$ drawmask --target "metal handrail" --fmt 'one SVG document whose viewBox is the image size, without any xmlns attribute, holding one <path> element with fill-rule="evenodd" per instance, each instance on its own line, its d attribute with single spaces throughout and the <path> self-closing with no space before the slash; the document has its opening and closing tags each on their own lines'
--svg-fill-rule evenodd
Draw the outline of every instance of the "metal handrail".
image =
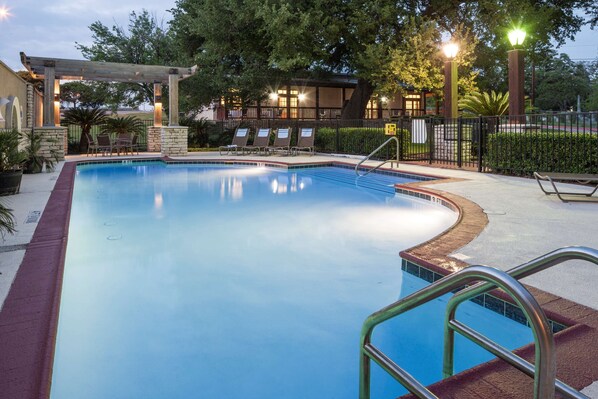
<svg viewBox="0 0 598 399">
<path fill-rule="evenodd" d="M 394 136 L 387 140 L 362 160 L 355 166 L 355 172 L 358 176 L 362 177 L 376 170 L 388 162 L 393 162 L 396 160 L 388 160 L 384 161 L 380 164 L 373 168 L 369 169 L 366 173 L 362 174 L 359 173 L 359 166 L 370 159 L 372 156 L 384 147 L 390 142 L 394 140 L 397 144 L 396 157 L 397 166 L 399 161 L 399 148 L 400 144 L 398 138 Z"/>
<path fill-rule="evenodd" d="M 473 340 L 477 340 L 489 344 L 489 339 L 484 337 L 455 320 L 457 307 L 462 303 L 497 287 L 491 283 L 481 282 L 458 292 L 449 299 L 447 306 L 445 321 L 443 367 L 443 379 L 452 376 L 454 372 L 454 335 L 455 331 Z M 563 247 L 508 270 L 507 273 L 518 280 L 534 274 L 569 260 L 585 260 L 598 265 L 598 250 L 586 247 Z M 530 376 L 534 374 L 534 366 L 517 355 L 510 353 L 504 357 L 498 354 L 507 350 L 493 343 L 487 349 L 492 353 L 500 357 L 521 371 Z M 582 399 L 589 398 L 561 381 L 555 380 L 555 389 L 567 398 Z"/>
<path fill-rule="evenodd" d="M 472 266 L 441 279 L 434 283 L 372 314 L 364 322 L 361 333 L 360 350 L 360 399 L 370 399 L 370 360 L 373 360 L 417 397 L 427 399 L 438 399 L 434 394 L 412 376 L 386 356 L 371 343 L 371 336 L 375 327 L 383 322 L 430 301 L 470 282 L 482 280 L 501 288 L 521 307 L 531 327 L 536 348 L 535 359 L 536 364 L 534 390 L 534 398 L 550 399 L 554 398 L 554 390 L 556 366 L 553 337 L 546 316 L 533 296 L 515 278 L 500 270 L 485 266 Z M 485 348 L 485 342 L 473 340 L 477 344 Z"/>
</svg>

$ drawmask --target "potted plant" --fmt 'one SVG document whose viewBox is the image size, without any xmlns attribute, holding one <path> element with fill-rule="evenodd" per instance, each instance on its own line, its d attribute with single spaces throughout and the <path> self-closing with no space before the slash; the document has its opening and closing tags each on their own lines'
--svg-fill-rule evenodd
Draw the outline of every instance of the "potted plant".
<svg viewBox="0 0 598 399">
<path fill-rule="evenodd" d="M 44 163 L 49 171 L 53 170 L 56 162 L 58 162 L 58 152 L 50 146 L 49 156 L 44 155 L 41 151 L 42 145 L 42 136 L 38 135 L 32 130 L 22 134 L 26 144 L 25 147 L 26 160 L 24 164 L 24 173 L 40 173 L 43 169 Z M 50 139 L 47 141 L 51 144 L 55 142 L 55 139 Z"/>
<path fill-rule="evenodd" d="M 14 218 L 12 213 L 12 209 L 7 208 L 4 204 L 0 202 L 0 237 L 4 238 L 5 234 L 13 234 L 15 231 L 15 227 Z"/>
<path fill-rule="evenodd" d="M 9 195 L 18 193 L 21 182 L 23 170 L 23 165 L 27 158 L 25 152 L 19 150 L 19 133 L 15 130 L 0 130 L 0 195 Z"/>
</svg>

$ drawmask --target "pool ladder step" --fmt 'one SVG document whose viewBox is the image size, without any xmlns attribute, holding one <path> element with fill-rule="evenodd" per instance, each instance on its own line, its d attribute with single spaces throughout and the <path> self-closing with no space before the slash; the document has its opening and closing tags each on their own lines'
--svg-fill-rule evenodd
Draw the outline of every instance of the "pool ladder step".
<svg viewBox="0 0 598 399">
<path fill-rule="evenodd" d="M 584 260 L 598 265 L 598 250 L 586 247 L 563 247 L 506 271 L 482 265 L 471 266 L 447 276 L 424 288 L 370 315 L 363 324 L 360 341 L 360 372 L 359 391 L 360 399 L 370 399 L 370 360 L 374 361 L 418 398 L 439 399 L 432 392 L 371 343 L 371 337 L 374 329 L 377 325 L 470 283 L 482 281 L 457 292 L 448 300 L 445 319 L 443 359 L 443 378 L 453 375 L 454 349 L 454 331 L 458 333 L 507 362 L 526 374 L 534 378 L 534 399 L 553 399 L 556 391 L 564 397 L 576 399 L 589 399 L 588 397 L 562 382 L 556 379 L 556 361 L 553 335 L 547 317 L 536 300 L 518 280 L 569 260 Z M 532 330 L 535 346 L 535 366 L 454 318 L 459 304 L 499 287 L 512 298 L 522 309 Z"/>
</svg>

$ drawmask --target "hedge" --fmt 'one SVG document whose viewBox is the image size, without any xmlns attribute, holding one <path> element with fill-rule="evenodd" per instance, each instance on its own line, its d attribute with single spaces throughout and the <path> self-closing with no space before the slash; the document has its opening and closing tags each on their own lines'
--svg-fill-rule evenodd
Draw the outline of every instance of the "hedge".
<svg viewBox="0 0 598 399">
<path fill-rule="evenodd" d="M 338 133 L 339 136 L 337 149 L 337 128 L 319 128 L 316 135 L 315 140 L 316 151 L 331 153 L 342 153 L 360 155 L 368 155 L 390 137 L 384 134 L 384 128 L 369 128 L 358 127 L 354 128 L 339 128 Z M 402 159 L 407 152 L 411 139 L 410 132 L 405 129 L 397 129 L 397 138 L 402 142 L 400 158 Z M 381 154 L 387 154 L 387 157 L 393 157 L 392 155 L 396 153 L 396 143 L 392 142 L 385 149 L 381 150 Z"/>
<path fill-rule="evenodd" d="M 487 153 L 485 157 L 485 165 L 490 168 L 496 173 L 505 173 L 519 175 L 531 175 L 535 171 L 570 173 L 586 173 L 593 174 L 598 173 L 598 135 L 589 133 L 537 132 L 519 133 L 495 133 L 488 135 L 487 148 Z"/>
</svg>

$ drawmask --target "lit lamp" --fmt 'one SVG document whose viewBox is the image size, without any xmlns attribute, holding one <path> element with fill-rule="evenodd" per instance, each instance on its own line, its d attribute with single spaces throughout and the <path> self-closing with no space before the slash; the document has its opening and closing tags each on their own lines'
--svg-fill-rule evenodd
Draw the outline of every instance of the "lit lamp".
<svg viewBox="0 0 598 399">
<path fill-rule="evenodd" d="M 303 103 L 306 99 L 306 95 L 303 93 L 299 93 L 298 96 L 298 103 L 300 115 L 300 119 L 303 119 L 303 108 L 301 103 Z"/>
<path fill-rule="evenodd" d="M 154 85 L 154 127 L 162 127 L 162 120 L 163 116 L 162 112 L 162 94 L 161 96 L 162 91 L 161 82 L 155 82 Z"/>
<path fill-rule="evenodd" d="M 8 8 L 5 6 L 0 6 L 0 20 L 7 20 L 11 15 Z"/>
<path fill-rule="evenodd" d="M 526 36 L 526 32 L 520 29 L 514 29 L 508 33 L 508 37 L 509 41 L 514 48 L 508 52 L 509 108 L 509 118 L 511 122 L 520 123 L 524 120 L 525 111 L 524 94 L 524 57 L 525 51 L 521 48 Z"/>
<path fill-rule="evenodd" d="M 446 119 L 450 119 L 457 118 L 458 114 L 458 86 L 457 63 L 455 59 L 459 49 L 457 44 L 453 43 L 446 43 L 443 48 L 444 53 L 447 59 L 444 65 L 445 76 L 444 95 L 444 115 Z"/>
</svg>

